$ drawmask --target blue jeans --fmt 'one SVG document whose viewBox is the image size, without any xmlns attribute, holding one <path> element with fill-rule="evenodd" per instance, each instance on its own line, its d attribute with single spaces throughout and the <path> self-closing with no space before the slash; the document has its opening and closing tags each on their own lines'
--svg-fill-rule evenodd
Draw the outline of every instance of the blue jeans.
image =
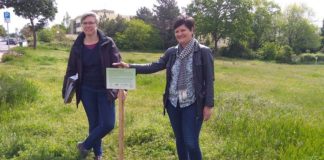
<svg viewBox="0 0 324 160">
<path fill-rule="evenodd" d="M 166 108 L 176 139 L 176 144 L 178 155 L 179 160 L 201 160 L 202 156 L 201 151 L 199 145 L 199 134 L 201 129 L 202 123 L 202 118 L 198 118 L 196 117 L 197 107 L 196 103 L 193 104 L 184 108 L 180 108 L 178 104 L 175 108 L 168 100 Z"/>
<path fill-rule="evenodd" d="M 81 86 L 81 100 L 83 104 L 88 120 L 89 126 L 89 135 L 83 143 L 84 148 L 88 150 L 93 149 L 96 156 L 102 155 L 102 147 L 101 149 L 102 138 L 110 132 L 114 128 L 115 122 L 115 105 L 114 101 L 109 101 L 107 97 L 107 93 L 105 89 L 97 90 L 85 86 Z"/>
</svg>

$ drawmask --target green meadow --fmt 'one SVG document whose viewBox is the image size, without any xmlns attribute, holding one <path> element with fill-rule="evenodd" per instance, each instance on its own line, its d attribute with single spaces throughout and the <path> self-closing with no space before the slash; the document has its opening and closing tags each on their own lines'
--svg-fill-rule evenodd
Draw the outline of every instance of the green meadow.
<svg viewBox="0 0 324 160">
<path fill-rule="evenodd" d="M 275 159 L 292 160 L 296 159 L 309 160 L 324 160 L 324 65 L 288 65 L 269 62 L 228 59 L 215 59 L 215 106 L 212 118 L 203 124 L 200 139 L 200 143 L 203 154 L 203 159 L 210 160 L 222 159 L 227 160 L 269 160 Z M 29 160 L 72 160 L 79 159 L 75 144 L 87 137 L 88 124 L 82 105 L 76 108 L 75 101 L 71 104 L 65 105 L 62 100 L 61 95 L 62 82 L 67 63 L 68 51 L 41 49 L 36 50 L 28 49 L 24 50 L 22 56 L 14 57 L 4 63 L 0 63 L 0 159 Z M 165 71 L 147 75 L 137 75 L 137 89 L 129 91 L 125 106 L 125 160 L 177 160 L 176 151 L 173 133 L 167 115 L 163 116 L 162 100 L 165 84 Z M 112 133 L 106 136 L 103 141 L 104 159 L 113 160 L 118 159 L 118 122 Z M 123 61 L 131 63 L 145 63 L 157 60 L 162 54 L 139 53 L 135 52 L 122 52 Z M 116 111 L 118 111 L 118 101 L 116 101 Z M 88 159 L 92 159 L 93 155 L 90 155 Z"/>
</svg>

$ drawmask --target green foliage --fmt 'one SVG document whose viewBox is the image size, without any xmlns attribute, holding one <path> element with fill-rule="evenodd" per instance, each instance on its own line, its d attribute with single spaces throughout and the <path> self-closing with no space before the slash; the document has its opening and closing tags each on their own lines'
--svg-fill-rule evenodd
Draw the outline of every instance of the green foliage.
<svg viewBox="0 0 324 160">
<path fill-rule="evenodd" d="M 37 88 L 29 81 L 22 77 L 17 76 L 19 75 L 12 76 L 2 73 L 0 73 L 0 108 L 3 106 L 7 105 L 14 106 L 12 105 L 17 105 L 21 103 L 29 103 L 35 101 L 37 97 Z"/>
<path fill-rule="evenodd" d="M 46 42 L 50 42 L 54 40 L 54 33 L 49 29 L 43 29 L 39 31 L 38 34 L 39 41 Z"/>
<path fill-rule="evenodd" d="M 324 65 L 292 65 L 269 63 L 259 61 L 224 59 L 217 59 L 215 65 L 215 108 L 211 119 L 203 124 L 200 136 L 200 144 L 204 160 L 225 159 L 257 160 L 262 159 L 322 159 L 322 155 L 324 126 L 323 108 L 324 78 Z M 61 87 L 69 53 L 64 51 L 41 48 L 34 50 L 26 48 L 26 54 L 10 63 L 0 63 L 0 72 L 15 75 L 13 79 L 19 81 L 20 76 L 37 87 L 37 99 L 31 102 L 25 102 L 13 105 L 8 109 L 1 109 L 0 124 L 0 159 L 36 160 L 41 159 L 71 160 L 80 159 L 75 146 L 77 142 L 83 140 L 88 134 L 88 124 L 85 113 L 81 106 L 76 110 L 74 101 L 71 105 L 64 106 L 61 97 Z M 129 91 L 125 106 L 125 159 L 136 160 L 150 160 L 154 159 L 173 160 L 177 159 L 174 135 L 168 117 L 162 115 L 162 95 L 165 85 L 165 71 L 147 75 L 137 75 L 137 89 Z M 118 158 L 118 122 L 116 128 L 103 139 L 104 159 L 112 160 Z M 125 62 L 145 63 L 157 60 L 162 54 L 153 54 L 133 52 L 124 52 L 122 56 Z M 93 157 L 92 153 L 85 159 L 89 160 Z M 19 92 L 27 89 L 16 87 Z M 0 75 L 0 79 L 4 76 Z"/>
<path fill-rule="evenodd" d="M 65 14 L 61 23 L 61 24 L 65 29 L 66 33 L 68 33 L 68 31 L 71 26 L 71 17 L 68 13 L 67 11 L 66 14 Z"/>
<path fill-rule="evenodd" d="M 117 43 L 120 48 L 128 50 L 141 50 L 154 49 L 158 49 L 159 45 L 161 45 L 161 41 L 158 35 L 156 30 L 154 30 L 152 26 L 147 24 L 143 21 L 138 19 L 133 19 L 128 22 L 127 23 L 127 27 L 125 31 L 121 33 L 117 33 L 116 40 Z"/>
<path fill-rule="evenodd" d="M 216 118 L 211 120 L 214 125 L 210 125 L 212 132 L 217 138 L 216 142 L 222 140 L 219 149 L 219 155 L 215 155 L 214 159 L 295 159 L 292 157 L 298 157 L 298 159 L 307 159 L 307 157 L 313 157 L 316 159 L 321 157 L 321 143 L 313 144 L 313 141 L 321 139 L 320 132 L 323 132 L 323 126 L 314 126 L 313 123 L 318 123 L 323 117 L 316 119 L 308 120 L 313 114 L 293 105 L 281 104 L 263 99 L 256 95 L 243 95 L 240 93 L 221 93 L 217 98 L 218 113 Z M 311 152 L 309 152 L 307 148 L 317 148 Z M 299 152 L 303 149 L 303 153 Z"/>
<path fill-rule="evenodd" d="M 18 54 L 23 55 L 24 55 L 28 52 L 26 52 L 26 48 L 22 47 L 16 47 L 12 49 L 12 50 Z"/>
<path fill-rule="evenodd" d="M 63 41 L 67 40 L 66 36 L 67 28 L 66 29 L 64 25 L 55 25 L 53 26 L 52 26 L 50 30 L 51 30 L 51 31 L 54 36 L 55 41 Z"/>
<path fill-rule="evenodd" d="M 115 18 L 117 19 L 111 19 L 111 20 L 106 17 L 106 15 L 104 15 L 100 17 L 100 22 L 99 20 L 98 28 L 104 32 L 105 34 L 106 35 L 113 38 L 116 38 L 116 34 L 119 32 L 123 32 L 126 28 L 126 20 L 120 16 L 119 15 Z"/>
<path fill-rule="evenodd" d="M 293 51 L 291 47 L 287 45 L 286 45 L 282 47 L 281 47 L 279 51 L 275 56 L 275 60 L 280 63 L 291 63 L 292 61 L 292 57 L 291 57 L 293 53 Z"/>
<path fill-rule="evenodd" d="M 4 25 L 0 25 L 0 36 L 5 36 L 6 35 L 6 31 L 4 27 L 2 26 Z"/>
<path fill-rule="evenodd" d="M 247 59 L 256 59 L 260 57 L 259 55 L 258 55 L 249 48 L 248 47 L 246 42 L 240 42 L 242 43 L 237 42 L 235 43 L 231 43 L 229 47 L 227 47 L 223 48 L 219 51 L 222 56 L 229 57 L 237 57 Z"/>
<path fill-rule="evenodd" d="M 16 56 L 12 54 L 4 54 L 2 57 L 1 61 L 4 62 L 8 62 L 14 60 Z"/>
<path fill-rule="evenodd" d="M 303 54 L 302 54 L 298 57 L 300 57 L 298 63 L 305 64 L 324 64 L 324 54 L 319 53 L 317 54 L 309 53 L 305 53 Z"/>
<path fill-rule="evenodd" d="M 210 0 L 194 0 L 189 6 L 187 11 L 189 14 L 194 16 L 196 23 L 196 31 L 197 35 L 211 35 L 215 44 L 215 49 L 217 49 L 217 43 L 220 38 L 228 38 L 235 43 L 236 43 L 242 40 L 246 40 L 251 33 L 251 15 L 248 11 L 251 9 L 252 5 L 249 1 L 245 0 L 224 0 L 220 1 Z"/>
<path fill-rule="evenodd" d="M 307 51 L 305 50 L 317 51 L 319 51 L 318 50 L 320 46 L 320 37 L 317 31 L 317 27 L 310 22 L 307 17 L 311 11 L 311 10 L 304 6 L 300 6 L 295 4 L 288 7 L 285 15 L 286 21 L 284 25 L 283 26 L 283 33 L 285 38 L 286 38 L 285 42 L 287 43 L 284 43 L 288 45 L 297 53 L 301 53 Z"/>
<path fill-rule="evenodd" d="M 322 22 L 321 32 L 321 36 L 323 36 L 324 38 L 324 18 Z"/>
<path fill-rule="evenodd" d="M 250 36 L 250 45 L 254 51 L 260 48 L 262 44 L 266 41 L 271 41 L 275 40 L 275 34 L 273 34 L 278 25 L 275 21 L 275 17 L 280 14 L 280 6 L 271 1 L 263 0 L 254 0 L 253 7 L 254 5 L 254 11 L 252 14 L 252 22 L 253 20 L 252 26 L 253 36 Z"/>
<path fill-rule="evenodd" d="M 264 43 L 262 47 L 261 46 L 260 51 L 259 53 L 262 59 L 265 60 L 274 60 L 276 55 L 276 54 L 280 52 L 280 47 L 277 43 L 271 42 L 266 42 L 268 43 Z"/>
<path fill-rule="evenodd" d="M 136 16 L 135 18 L 143 20 L 144 22 L 152 25 L 154 24 L 154 18 L 153 14 L 149 8 L 145 7 L 143 7 L 139 8 L 136 12 Z"/>
<path fill-rule="evenodd" d="M 34 50 L 36 47 L 36 31 L 44 27 L 47 22 L 47 20 L 54 20 L 55 16 L 57 12 L 57 7 L 55 1 L 56 0 L 22 0 L 24 1 L 18 0 L 11 0 L 6 3 L 7 7 L 13 7 L 16 15 L 21 16 L 26 19 L 30 20 L 31 29 L 33 33 L 33 44 Z M 38 20 L 39 21 L 35 24 L 34 20 Z"/>
<path fill-rule="evenodd" d="M 153 12 L 156 17 L 156 21 L 154 25 L 159 31 L 160 36 L 162 40 L 162 45 L 163 49 L 166 49 L 177 44 L 177 43 L 174 36 L 173 23 L 175 20 L 180 14 L 180 12 L 176 1 L 174 0 L 157 0 L 157 4 L 153 6 Z"/>
</svg>

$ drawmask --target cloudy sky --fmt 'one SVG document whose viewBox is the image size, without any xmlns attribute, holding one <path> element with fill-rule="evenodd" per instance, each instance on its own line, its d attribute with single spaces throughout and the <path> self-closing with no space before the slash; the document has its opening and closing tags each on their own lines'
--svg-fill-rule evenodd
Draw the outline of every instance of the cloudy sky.
<svg viewBox="0 0 324 160">
<path fill-rule="evenodd" d="M 156 4 L 156 0 L 89 0 L 56 0 L 58 8 L 58 13 L 57 13 L 54 21 L 49 24 L 54 24 L 61 23 L 64 15 L 65 15 L 67 11 L 69 15 L 73 18 L 85 12 L 95 9 L 104 9 L 113 10 L 117 13 L 124 15 L 135 15 L 138 8 L 145 6 L 149 8 L 153 8 L 153 5 Z M 314 11 L 315 15 L 313 21 L 316 25 L 321 26 L 324 18 L 324 9 L 320 7 L 324 6 L 324 0 L 273 0 L 278 4 L 284 9 L 288 5 L 294 3 L 301 4 L 301 3 L 305 4 Z M 0 20 L 0 25 L 3 25 L 6 29 L 6 23 L 4 22 L 3 13 L 5 10 L 11 12 L 11 23 L 9 23 L 9 29 L 10 33 L 15 32 L 16 28 L 20 30 L 28 21 L 22 18 L 15 16 L 12 9 L 1 9 L 0 12 L 1 13 Z M 178 5 L 180 8 L 188 5 L 192 0 L 177 0 Z"/>
</svg>

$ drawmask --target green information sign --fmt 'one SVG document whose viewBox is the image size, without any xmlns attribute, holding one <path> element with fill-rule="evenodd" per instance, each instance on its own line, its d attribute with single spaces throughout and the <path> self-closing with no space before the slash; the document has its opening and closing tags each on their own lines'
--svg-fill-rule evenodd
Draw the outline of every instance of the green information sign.
<svg viewBox="0 0 324 160">
<path fill-rule="evenodd" d="M 108 89 L 126 89 L 131 90 L 136 88 L 136 73 L 135 69 L 126 68 L 128 69 L 122 68 L 106 68 L 107 90 Z"/>
</svg>

